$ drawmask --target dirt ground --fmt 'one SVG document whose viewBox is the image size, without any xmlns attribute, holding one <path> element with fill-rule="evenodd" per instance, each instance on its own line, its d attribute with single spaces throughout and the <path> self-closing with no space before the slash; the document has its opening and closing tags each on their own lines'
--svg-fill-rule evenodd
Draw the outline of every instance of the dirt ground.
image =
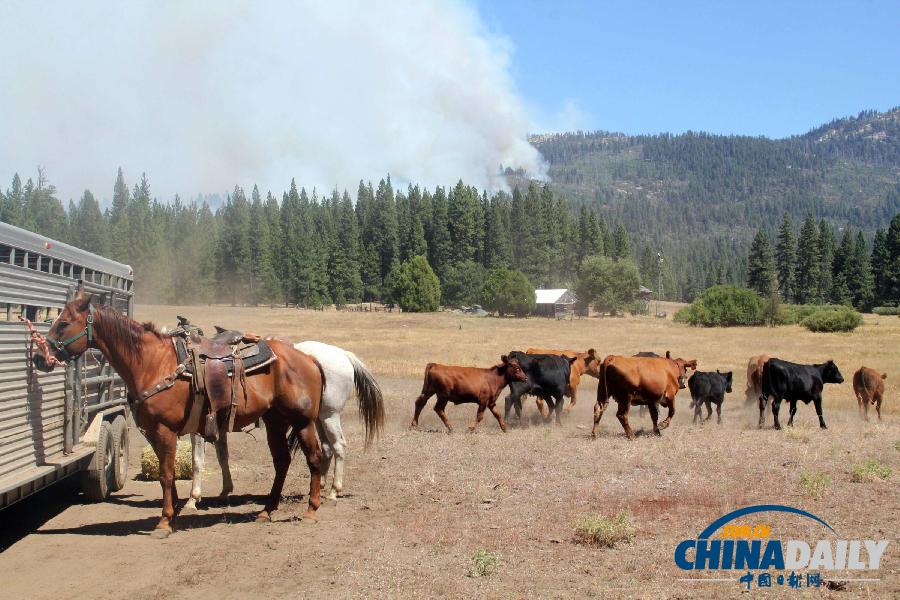
<svg viewBox="0 0 900 600">
<path fill-rule="evenodd" d="M 322 505 L 316 525 L 301 521 L 309 477 L 302 459 L 292 465 L 282 506 L 269 525 L 251 521 L 271 483 L 272 471 L 264 434 L 233 434 L 231 438 L 235 493 L 226 504 L 215 499 L 221 484 L 212 449 L 208 448 L 204 501 L 199 512 L 181 514 L 177 532 L 165 541 L 148 537 L 161 509 L 159 483 L 132 480 L 106 503 L 88 504 L 63 484 L 0 514 L 0 598 L 166 598 L 179 594 L 194 598 L 297 597 L 323 593 L 339 597 L 682 597 L 731 597 L 741 595 L 737 582 L 684 582 L 678 578 L 723 576 L 712 572 L 687 573 L 674 566 L 673 551 L 679 540 L 693 538 L 716 517 L 747 504 L 788 504 L 825 518 L 841 539 L 891 539 L 878 573 L 846 572 L 845 577 L 873 577 L 881 581 L 847 583 L 842 590 L 814 590 L 832 598 L 900 596 L 898 471 L 900 467 L 897 354 L 900 318 L 872 317 L 854 334 L 820 335 L 797 328 L 698 330 L 651 318 L 592 319 L 572 321 L 485 319 L 455 315 L 350 314 L 259 308 L 143 306 L 137 317 L 171 325 L 180 313 L 211 329 L 213 323 L 334 343 L 356 352 L 377 374 L 385 393 L 387 425 L 377 446 L 363 453 L 361 426 L 352 406 L 343 415 L 351 446 L 345 477 L 346 496 Z M 595 380 L 582 383 L 578 403 L 560 426 L 540 424 L 533 402 L 525 406 L 530 422 L 503 434 L 489 414 L 474 435 L 463 431 L 476 412 L 470 404 L 447 409 L 457 432 L 448 436 L 428 404 L 417 431 L 407 430 L 425 362 L 492 365 L 502 352 L 532 345 L 595 348 L 602 354 L 656 350 L 699 359 L 701 370 L 734 369 L 734 392 L 725 400 L 723 424 L 693 425 L 687 392 L 679 394 L 674 422 L 659 438 L 646 434 L 628 442 L 611 409 L 603 418 L 601 438 L 590 440 Z M 848 383 L 827 387 L 825 416 L 829 429 L 819 431 L 812 406 L 800 405 L 794 430 L 773 431 L 768 411 L 765 430 L 756 429 L 757 410 L 744 404 L 746 358 L 762 351 L 796 361 L 836 360 Z M 633 541 L 605 549 L 574 543 L 572 523 L 589 512 L 611 516 L 627 509 L 636 529 Z M 884 421 L 865 423 L 858 417 L 849 380 L 860 363 L 889 373 Z M 765 517 L 779 538 L 815 540 L 822 534 L 796 518 Z M 488 577 L 468 577 L 474 552 L 484 549 L 499 556 L 501 566 Z M 889 478 L 853 483 L 850 470 L 869 459 L 893 469 Z M 832 478 L 818 499 L 806 495 L 800 475 L 819 472 Z M 132 436 L 132 473 L 137 473 L 142 437 Z M 632 426 L 649 430 L 649 418 L 632 411 Z M 784 596 L 810 592 L 775 587 L 772 592 Z M 188 497 L 189 481 L 178 482 L 179 497 Z"/>
</svg>

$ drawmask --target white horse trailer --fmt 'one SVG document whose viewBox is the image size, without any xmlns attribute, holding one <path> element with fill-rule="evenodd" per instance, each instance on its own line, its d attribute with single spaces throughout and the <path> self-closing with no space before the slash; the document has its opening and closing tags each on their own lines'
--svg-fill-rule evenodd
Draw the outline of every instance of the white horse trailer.
<svg viewBox="0 0 900 600">
<path fill-rule="evenodd" d="M 127 475 L 129 425 L 129 411 L 125 386 L 98 350 L 89 350 L 77 359 L 46 374 L 32 368 L 28 358 L 30 336 L 19 316 L 24 316 L 33 322 L 37 330 L 46 335 L 52 323 L 81 280 L 87 292 L 93 292 L 95 304 L 108 304 L 131 316 L 133 308 L 133 272 L 128 266 L 4 223 L 0 223 L 0 510 L 66 477 L 80 475 L 83 492 L 91 499 L 101 500 L 124 485 Z"/>
</svg>

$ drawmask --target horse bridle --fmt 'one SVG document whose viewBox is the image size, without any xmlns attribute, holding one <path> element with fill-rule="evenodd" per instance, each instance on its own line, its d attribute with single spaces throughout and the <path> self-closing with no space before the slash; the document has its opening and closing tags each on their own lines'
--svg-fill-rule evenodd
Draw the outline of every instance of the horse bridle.
<svg viewBox="0 0 900 600">
<path fill-rule="evenodd" d="M 81 332 L 65 340 L 57 340 L 50 336 L 46 336 L 46 340 L 52 347 L 63 355 L 62 361 L 66 362 L 78 357 L 71 354 L 67 349 L 68 346 L 83 337 L 87 337 L 87 349 L 92 348 L 93 336 L 94 312 L 94 308 L 91 302 L 88 307 L 88 313 L 86 325 Z"/>
</svg>

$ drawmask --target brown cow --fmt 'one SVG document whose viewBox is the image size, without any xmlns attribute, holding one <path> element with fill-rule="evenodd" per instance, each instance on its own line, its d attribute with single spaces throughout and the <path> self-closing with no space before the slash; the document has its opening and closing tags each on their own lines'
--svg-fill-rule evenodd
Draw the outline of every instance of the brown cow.
<svg viewBox="0 0 900 600">
<path fill-rule="evenodd" d="M 853 379 L 853 388 L 859 404 L 860 416 L 869 422 L 868 411 L 868 407 L 869 403 L 875 406 L 878 416 L 879 421 L 881 421 L 881 412 L 880 412 L 884 390 L 884 380 L 888 376 L 885 374 L 881 374 L 873 369 L 864 366 L 855 372 Z"/>
<path fill-rule="evenodd" d="M 448 401 L 455 404 L 474 403 L 478 405 L 476 419 L 469 428 L 469 432 L 474 432 L 476 426 L 483 420 L 485 409 L 490 409 L 496 418 L 502 430 L 506 432 L 506 425 L 500 412 L 496 405 L 496 401 L 503 388 L 513 381 L 526 381 L 527 377 L 518 362 L 503 355 L 500 364 L 489 368 L 483 368 L 452 366 L 430 363 L 426 367 L 422 392 L 415 402 L 415 412 L 409 428 L 417 427 L 419 415 L 430 397 L 436 394 L 438 399 L 434 409 L 450 433 L 452 428 L 444 410 Z"/>
<path fill-rule="evenodd" d="M 660 429 L 668 428 L 675 411 L 675 398 L 688 368 L 697 370 L 697 360 L 644 357 L 607 356 L 602 363 L 598 386 L 597 401 L 594 411 L 594 424 L 591 437 L 596 438 L 599 432 L 599 423 L 611 395 L 618 403 L 617 417 L 622 425 L 628 438 L 634 439 L 634 433 L 629 424 L 628 415 L 631 405 L 646 405 L 650 413 L 654 433 L 660 436 Z M 658 414 L 657 402 L 668 408 L 668 415 L 661 423 L 657 424 Z"/>
<path fill-rule="evenodd" d="M 599 379 L 600 367 L 600 362 L 593 347 L 585 352 L 579 352 L 572 350 L 567 350 L 528 348 L 526 354 L 543 354 L 560 356 L 577 359 L 570 366 L 570 377 L 564 393 L 571 398 L 570 404 L 564 408 L 564 412 L 568 413 L 576 403 L 577 397 L 577 388 L 580 383 L 581 377 L 586 374 Z M 542 398 L 536 398 L 537 407 L 543 415 L 545 411 Z"/>
<path fill-rule="evenodd" d="M 763 369 L 770 357 L 766 355 L 757 355 L 750 358 L 748 362 L 747 371 L 747 386 L 745 392 L 745 404 L 757 403 L 762 394 L 762 383 Z"/>
</svg>

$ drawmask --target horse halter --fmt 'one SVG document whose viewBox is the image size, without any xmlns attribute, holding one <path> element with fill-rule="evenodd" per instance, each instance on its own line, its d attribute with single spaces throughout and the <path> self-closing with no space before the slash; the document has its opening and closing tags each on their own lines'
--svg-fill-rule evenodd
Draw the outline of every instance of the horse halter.
<svg viewBox="0 0 900 600">
<path fill-rule="evenodd" d="M 87 348 L 92 348 L 93 336 L 94 312 L 94 308 L 91 302 L 88 307 L 89 311 L 86 324 L 83 330 L 79 333 L 65 340 L 59 340 L 55 339 L 50 336 L 46 336 L 46 340 L 52 347 L 63 355 L 62 361 L 66 362 L 78 357 L 71 354 L 67 349 L 68 346 L 83 337 L 87 336 Z"/>
</svg>

